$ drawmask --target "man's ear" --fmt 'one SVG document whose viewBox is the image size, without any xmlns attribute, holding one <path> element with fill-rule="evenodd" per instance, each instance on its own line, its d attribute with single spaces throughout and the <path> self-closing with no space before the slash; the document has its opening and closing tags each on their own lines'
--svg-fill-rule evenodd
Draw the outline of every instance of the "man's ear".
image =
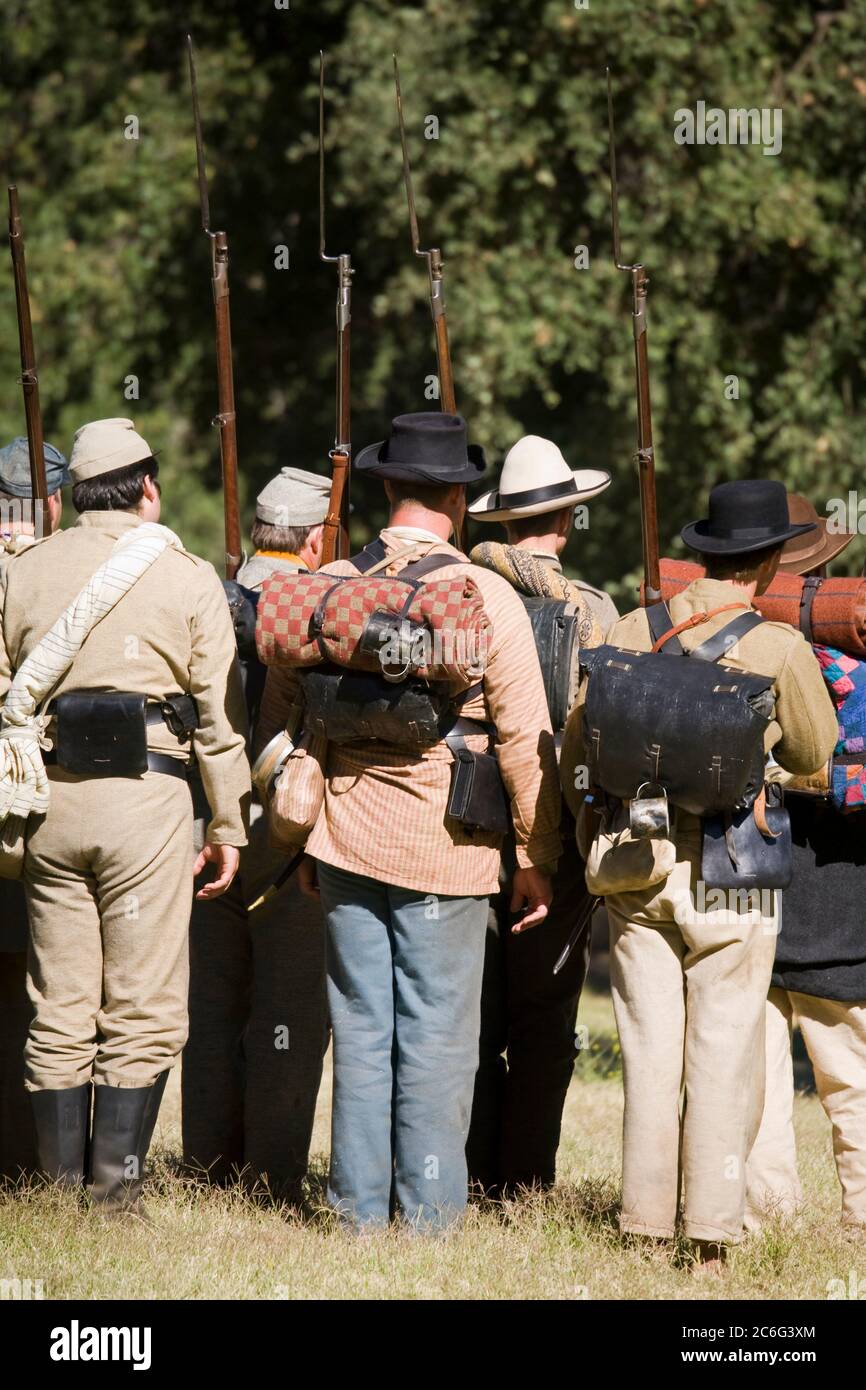
<svg viewBox="0 0 866 1390">
<path fill-rule="evenodd" d="M 309 533 L 306 544 L 316 558 L 322 553 L 324 540 L 324 522 L 312 527 Z"/>
</svg>

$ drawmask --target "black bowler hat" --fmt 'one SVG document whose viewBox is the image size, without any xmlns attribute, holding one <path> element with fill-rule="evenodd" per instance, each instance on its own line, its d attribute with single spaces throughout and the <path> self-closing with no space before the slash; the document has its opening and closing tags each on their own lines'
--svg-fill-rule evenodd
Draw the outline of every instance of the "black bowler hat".
<svg viewBox="0 0 866 1390">
<path fill-rule="evenodd" d="M 742 480 L 722 483 L 712 489 L 709 498 L 709 517 L 686 526 L 680 534 L 688 548 L 707 554 L 744 554 L 782 544 L 794 537 L 815 529 L 814 523 L 794 524 L 790 523 L 786 488 L 781 482 L 768 480 Z"/>
<path fill-rule="evenodd" d="M 487 465 L 481 446 L 467 443 L 467 426 L 462 416 L 433 412 L 418 412 L 393 418 L 389 437 L 362 449 L 353 462 L 354 470 L 378 478 L 402 481 L 420 481 L 435 485 L 469 484 L 480 478 Z"/>
</svg>

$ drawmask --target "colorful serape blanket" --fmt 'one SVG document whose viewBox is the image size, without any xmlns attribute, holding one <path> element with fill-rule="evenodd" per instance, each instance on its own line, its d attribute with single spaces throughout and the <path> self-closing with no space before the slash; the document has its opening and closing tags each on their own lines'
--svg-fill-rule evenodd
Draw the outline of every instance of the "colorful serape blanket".
<svg viewBox="0 0 866 1390">
<path fill-rule="evenodd" d="M 837 711 L 839 726 L 839 738 L 835 750 L 836 757 L 847 755 L 845 762 L 833 765 L 831 800 L 840 811 L 849 812 L 866 807 L 866 662 L 850 656 L 835 647 L 815 645 L 814 650 Z M 847 761 L 852 755 L 862 754 L 862 761 Z"/>
</svg>

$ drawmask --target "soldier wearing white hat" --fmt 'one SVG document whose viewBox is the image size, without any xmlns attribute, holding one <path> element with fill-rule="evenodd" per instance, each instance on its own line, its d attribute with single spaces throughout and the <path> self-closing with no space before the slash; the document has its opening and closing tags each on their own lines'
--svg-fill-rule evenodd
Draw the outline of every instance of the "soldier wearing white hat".
<svg viewBox="0 0 866 1390">
<path fill-rule="evenodd" d="M 262 884 L 273 882 L 285 863 L 285 856 L 270 846 L 263 809 L 255 802 L 251 812 L 250 840 L 241 857 L 241 868 L 229 891 L 214 902 L 194 902 L 190 938 L 190 1034 L 182 1065 L 184 1157 L 194 1172 L 222 1185 L 242 1174 L 245 1182 L 264 1187 L 277 1198 L 298 1201 L 306 1170 L 327 1035 L 324 923 L 318 904 L 301 895 L 293 881 L 251 915 L 246 909 Z M 323 523 L 328 511 L 330 480 L 324 476 L 286 465 L 259 493 L 250 534 L 255 550 L 237 575 L 239 585 L 258 591 L 271 574 L 318 570 L 322 555 Z M 247 703 L 254 712 L 258 702 L 252 691 L 263 671 L 254 657 L 247 664 Z"/>
<path fill-rule="evenodd" d="M 487 542 L 475 548 L 472 559 L 498 571 L 518 587 L 534 593 L 541 584 L 547 596 L 581 596 L 605 633 L 618 618 L 618 611 L 607 593 L 581 580 L 565 580 L 559 559 L 574 527 L 576 511 L 610 487 L 610 474 L 600 469 L 571 469 L 558 447 L 553 442 L 532 434 L 519 439 L 505 457 L 498 487 L 486 492 L 470 505 L 467 512 L 476 521 L 502 523 L 507 535 L 508 546 Z M 531 565 L 533 559 L 550 572 L 546 577 L 537 574 L 539 564 Z"/>
<path fill-rule="evenodd" d="M 214 897 L 229 887 L 245 840 L 250 781 L 245 745 L 245 720 L 232 626 L 222 587 L 211 565 L 184 550 L 176 535 L 160 524 L 161 496 L 153 451 L 126 418 L 85 424 L 75 435 L 70 468 L 78 523 L 9 559 L 3 577 L 0 640 L 0 738 L 13 736 L 29 755 L 22 772 L 7 757 L 2 766 L 4 805 L 25 803 L 26 848 L 23 867 L 31 936 L 27 986 L 35 1012 L 26 1047 L 26 1082 L 33 1103 L 40 1167 L 49 1177 L 74 1188 L 90 1182 L 90 1198 L 104 1210 L 137 1207 L 147 1152 L 169 1070 L 180 1055 L 187 1032 L 187 932 L 194 874 L 211 865 L 217 874 L 199 893 Z M 213 811 L 199 858 L 193 854 L 193 814 L 186 769 L 195 757 Z"/>
<path fill-rule="evenodd" d="M 564 804 L 561 828 L 563 850 L 553 882 L 553 900 L 544 930 L 515 936 L 508 929 L 508 892 L 492 902 L 485 960 L 479 1064 L 467 1150 L 471 1177 L 488 1193 L 513 1192 L 520 1187 L 549 1186 L 554 1180 L 562 1111 L 574 1064 L 576 1012 L 589 961 L 590 927 L 583 864 L 576 850 L 574 821 Z M 563 575 L 560 558 L 574 526 L 576 510 L 610 486 L 610 475 L 600 469 L 572 469 L 554 442 L 530 434 L 518 440 L 505 457 L 499 484 L 468 506 L 474 520 L 502 523 L 508 543 L 484 542 L 472 549 L 472 562 L 498 572 L 538 609 L 538 600 L 549 600 L 563 622 L 570 609 L 575 630 L 574 657 L 582 646 L 594 646 L 619 616 L 605 591 Z M 534 624 L 539 655 L 550 697 L 557 670 L 571 689 L 576 690 L 576 670 L 549 648 L 543 635 L 559 627 Z M 583 914 L 587 921 L 565 964 L 554 977 L 553 966 Z M 566 688 L 550 704 L 555 733 L 559 732 L 568 701 Z M 503 850 L 503 877 L 514 860 L 507 843 Z"/>
</svg>

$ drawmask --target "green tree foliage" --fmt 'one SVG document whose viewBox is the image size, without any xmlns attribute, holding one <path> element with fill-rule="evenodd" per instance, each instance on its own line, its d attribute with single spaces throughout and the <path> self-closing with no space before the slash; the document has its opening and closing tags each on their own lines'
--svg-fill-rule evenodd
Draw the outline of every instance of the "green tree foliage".
<svg viewBox="0 0 866 1390">
<path fill-rule="evenodd" d="M 650 269 L 649 336 L 663 550 L 676 549 L 678 528 L 701 510 L 706 487 L 725 477 L 771 474 L 810 494 L 821 511 L 864 477 L 866 130 L 866 0 L 838 0 L 832 10 L 803 0 L 756 0 L 729 6 L 702 0 L 530 0 L 432 0 L 405 6 L 382 0 L 293 2 L 189 0 L 182 23 L 171 0 L 80 0 L 64 6 L 0 0 L 5 62 L 0 107 L 7 177 L 19 182 L 47 436 L 68 450 L 76 426 L 95 416 L 131 414 L 162 458 L 168 521 L 213 559 L 222 553 L 209 250 L 200 230 L 184 41 L 186 23 L 196 36 L 214 223 L 229 231 L 240 458 L 247 509 L 266 477 L 285 461 L 325 469 L 333 432 L 335 274 L 317 261 L 317 50 L 328 50 L 328 248 L 354 255 L 353 433 L 356 447 L 380 437 L 392 413 L 429 407 L 424 387 L 435 366 L 424 263 L 411 255 L 395 112 L 391 52 L 398 49 L 423 244 L 443 247 L 458 403 L 494 466 L 522 431 L 555 437 L 572 464 L 607 467 L 615 479 L 568 555 L 595 582 L 620 583 L 626 600 L 640 571 L 629 285 L 611 264 L 604 64 L 615 74 L 624 252 Z M 701 100 L 714 107 L 781 107 L 783 151 L 768 158 L 758 145 L 677 145 L 674 113 Z M 0 425 L 6 437 L 23 431 L 11 274 L 0 278 Z M 382 516 L 378 488 L 356 484 L 354 524 L 361 542 Z M 289 247 L 289 270 L 275 268 L 276 246 Z M 139 377 L 139 400 L 123 397 L 130 375 Z M 574 267 L 577 246 L 588 247 L 589 268 Z M 139 139 L 124 138 L 130 114 L 139 120 Z M 738 378 L 739 399 L 727 399 L 725 382 Z"/>
</svg>

